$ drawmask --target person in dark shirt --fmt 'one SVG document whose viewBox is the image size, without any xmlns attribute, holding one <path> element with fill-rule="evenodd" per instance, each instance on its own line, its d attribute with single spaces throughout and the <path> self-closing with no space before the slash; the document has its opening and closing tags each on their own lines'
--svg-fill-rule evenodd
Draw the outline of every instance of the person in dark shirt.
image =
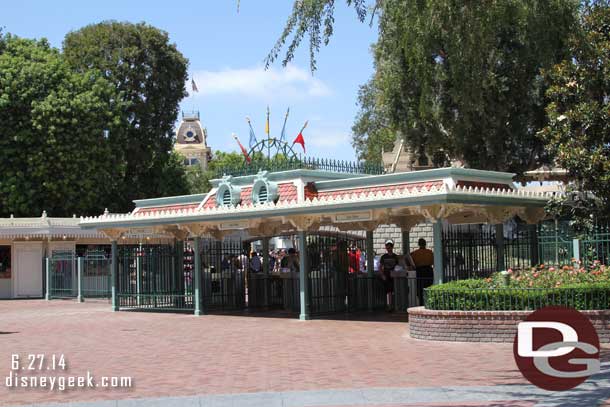
<svg viewBox="0 0 610 407">
<path fill-rule="evenodd" d="M 394 269 L 399 263 L 400 258 L 397 254 L 393 252 L 394 242 L 389 238 L 385 243 L 386 253 L 380 257 L 380 274 L 382 279 L 383 279 L 386 292 L 386 300 L 387 310 L 390 311 L 393 309 L 393 302 L 394 282 L 391 274 Z"/>
</svg>

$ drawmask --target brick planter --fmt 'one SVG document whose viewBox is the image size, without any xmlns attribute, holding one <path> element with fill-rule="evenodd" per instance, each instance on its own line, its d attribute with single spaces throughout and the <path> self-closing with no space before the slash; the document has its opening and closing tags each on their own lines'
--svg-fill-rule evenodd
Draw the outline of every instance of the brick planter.
<svg viewBox="0 0 610 407">
<path fill-rule="evenodd" d="M 513 342 L 518 322 L 522 321 L 533 311 L 463 311 L 429 310 L 422 307 L 408 308 L 410 336 L 417 339 L 440 341 L 483 342 Z M 595 327 L 602 343 L 610 343 L 610 310 L 594 310 L 592 311 L 582 311 L 591 321 Z"/>
</svg>

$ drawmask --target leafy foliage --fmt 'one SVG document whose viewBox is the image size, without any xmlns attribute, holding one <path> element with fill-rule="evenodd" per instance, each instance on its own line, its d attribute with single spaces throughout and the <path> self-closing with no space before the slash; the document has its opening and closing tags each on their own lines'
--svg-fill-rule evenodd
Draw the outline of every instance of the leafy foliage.
<svg viewBox="0 0 610 407">
<path fill-rule="evenodd" d="M 543 265 L 525 271 L 502 273 L 497 273 L 486 279 L 460 280 L 430 287 L 426 291 L 426 308 L 433 309 L 476 310 L 529 310 L 551 305 L 563 305 L 581 309 L 607 309 L 610 305 L 610 268 L 595 262 L 589 269 L 566 266 L 561 268 L 547 267 Z"/>
<path fill-rule="evenodd" d="M 50 47 L 46 40 L 34 41 L 7 35 L 0 37 L 0 174 L 0 216 L 38 216 L 46 209 L 50 215 L 60 216 L 101 213 L 104 203 L 112 202 L 120 166 L 113 156 L 113 136 L 106 138 L 102 129 L 109 129 L 111 136 L 125 125 L 124 114 L 127 106 L 118 90 L 97 71 L 85 69 L 75 73 L 62 57 L 58 50 Z"/>
<path fill-rule="evenodd" d="M 453 158 L 460 159 L 473 168 L 521 172 L 548 160 L 543 143 L 535 133 L 545 125 L 544 83 L 539 72 L 566 57 L 565 38 L 576 23 L 577 2 L 570 0 L 521 0 L 480 2 L 455 2 L 451 0 L 431 0 L 423 2 L 408 2 L 397 0 L 387 0 L 382 3 L 379 26 L 379 40 L 374 48 L 376 71 L 374 80 L 379 91 L 379 99 L 386 107 L 390 125 L 400 131 L 415 150 L 424 145 L 431 154 L 441 149 Z"/>
<path fill-rule="evenodd" d="M 377 162 L 380 160 L 382 149 L 386 151 L 391 149 L 396 138 L 395 130 L 389 122 L 389 115 L 387 107 L 381 99 L 375 80 L 373 79 L 360 88 L 358 96 L 358 102 L 361 108 L 352 127 L 352 145 L 356 151 L 358 158 L 367 162 Z"/>
<path fill-rule="evenodd" d="M 133 199 L 188 193 L 188 187 L 183 171 L 171 154 L 174 135 L 174 126 L 177 116 L 180 102 L 186 95 L 185 85 L 187 78 L 188 61 L 169 40 L 167 33 L 143 23 L 136 24 L 108 21 L 91 25 L 66 35 L 63 45 L 65 58 L 77 72 L 84 72 L 90 69 L 96 69 L 121 92 L 123 100 L 128 104 L 126 113 L 127 125 L 113 133 L 112 154 L 118 162 L 121 170 L 119 183 L 121 190 L 114 201 L 119 210 L 129 209 Z"/>
<path fill-rule="evenodd" d="M 282 63 L 285 67 L 294 57 L 294 54 L 305 36 L 309 36 L 310 69 L 313 73 L 316 69 L 316 56 L 322 44 L 327 46 L 333 33 L 335 0 L 294 0 L 292 11 L 278 40 L 266 58 L 265 64 L 267 68 L 277 59 L 280 52 L 292 35 L 284 57 Z M 372 14 L 381 0 L 374 0 L 371 5 L 364 0 L 346 0 L 347 6 L 355 9 L 358 20 L 364 22 L 370 6 L 374 6 Z"/>
<path fill-rule="evenodd" d="M 541 138 L 545 141 L 550 154 L 556 156 L 557 164 L 568 171 L 574 182 L 572 186 L 575 192 L 567 197 L 569 201 L 559 202 L 558 210 L 578 217 L 586 222 L 590 215 L 608 218 L 610 207 L 610 30 L 610 8 L 607 1 L 602 1 L 585 8 L 581 18 L 581 29 L 575 33 L 570 43 L 570 57 L 546 71 L 546 78 L 551 83 L 546 95 L 550 101 L 546 109 L 550 122 L 540 133 Z M 570 198 L 574 194 L 581 197 L 580 213 L 574 213 Z M 592 192 L 595 196 L 587 196 L 588 192 Z"/>
</svg>

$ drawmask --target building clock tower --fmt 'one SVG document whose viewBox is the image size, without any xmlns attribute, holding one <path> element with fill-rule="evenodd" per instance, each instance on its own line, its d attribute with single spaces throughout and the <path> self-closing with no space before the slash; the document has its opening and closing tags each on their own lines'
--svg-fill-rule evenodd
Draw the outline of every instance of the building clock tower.
<svg viewBox="0 0 610 407">
<path fill-rule="evenodd" d="M 174 147 L 174 151 L 179 154 L 185 159 L 183 161 L 186 166 L 200 165 L 203 170 L 207 169 L 209 161 L 211 158 L 211 148 L 207 146 L 207 130 L 201 126 L 199 112 L 187 113 L 182 112 L 182 120 L 177 131 L 177 138 Z"/>
</svg>

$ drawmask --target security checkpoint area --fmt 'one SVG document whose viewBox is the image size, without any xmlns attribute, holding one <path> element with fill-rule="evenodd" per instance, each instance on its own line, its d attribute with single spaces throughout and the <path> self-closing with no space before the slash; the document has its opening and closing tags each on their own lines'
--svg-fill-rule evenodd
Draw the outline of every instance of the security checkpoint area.
<svg viewBox="0 0 610 407">
<path fill-rule="evenodd" d="M 281 311 L 304 320 L 324 314 L 384 309 L 389 306 L 398 311 L 423 304 L 423 287 L 458 278 L 460 268 L 467 269 L 472 263 L 463 265 L 468 256 L 451 267 L 445 265 L 457 262 L 442 245 L 450 242 L 447 229 L 450 225 L 489 224 L 500 237 L 505 221 L 517 218 L 524 224 L 534 225 L 545 217 L 546 194 L 516 189 L 513 183 L 513 174 L 460 168 L 444 168 L 379 175 L 302 168 L 235 176 L 227 175 L 212 181 L 213 187 L 207 194 L 161 198 L 135 201 L 136 208 L 130 213 L 81 218 L 82 229 L 96 229 L 110 238 L 110 290 L 113 310 L 187 311 L 199 315 L 224 310 L 242 310 Z M 404 241 L 409 242 L 410 228 L 421 223 L 432 224 L 434 256 L 431 276 L 420 276 L 403 265 L 392 272 L 392 288 L 379 270 L 373 244 L 373 231 L 381 224 L 399 225 Z M 494 268 L 504 268 L 504 246 L 494 252 Z M 252 269 L 249 258 L 253 249 L 261 253 L 256 271 Z"/>
</svg>

